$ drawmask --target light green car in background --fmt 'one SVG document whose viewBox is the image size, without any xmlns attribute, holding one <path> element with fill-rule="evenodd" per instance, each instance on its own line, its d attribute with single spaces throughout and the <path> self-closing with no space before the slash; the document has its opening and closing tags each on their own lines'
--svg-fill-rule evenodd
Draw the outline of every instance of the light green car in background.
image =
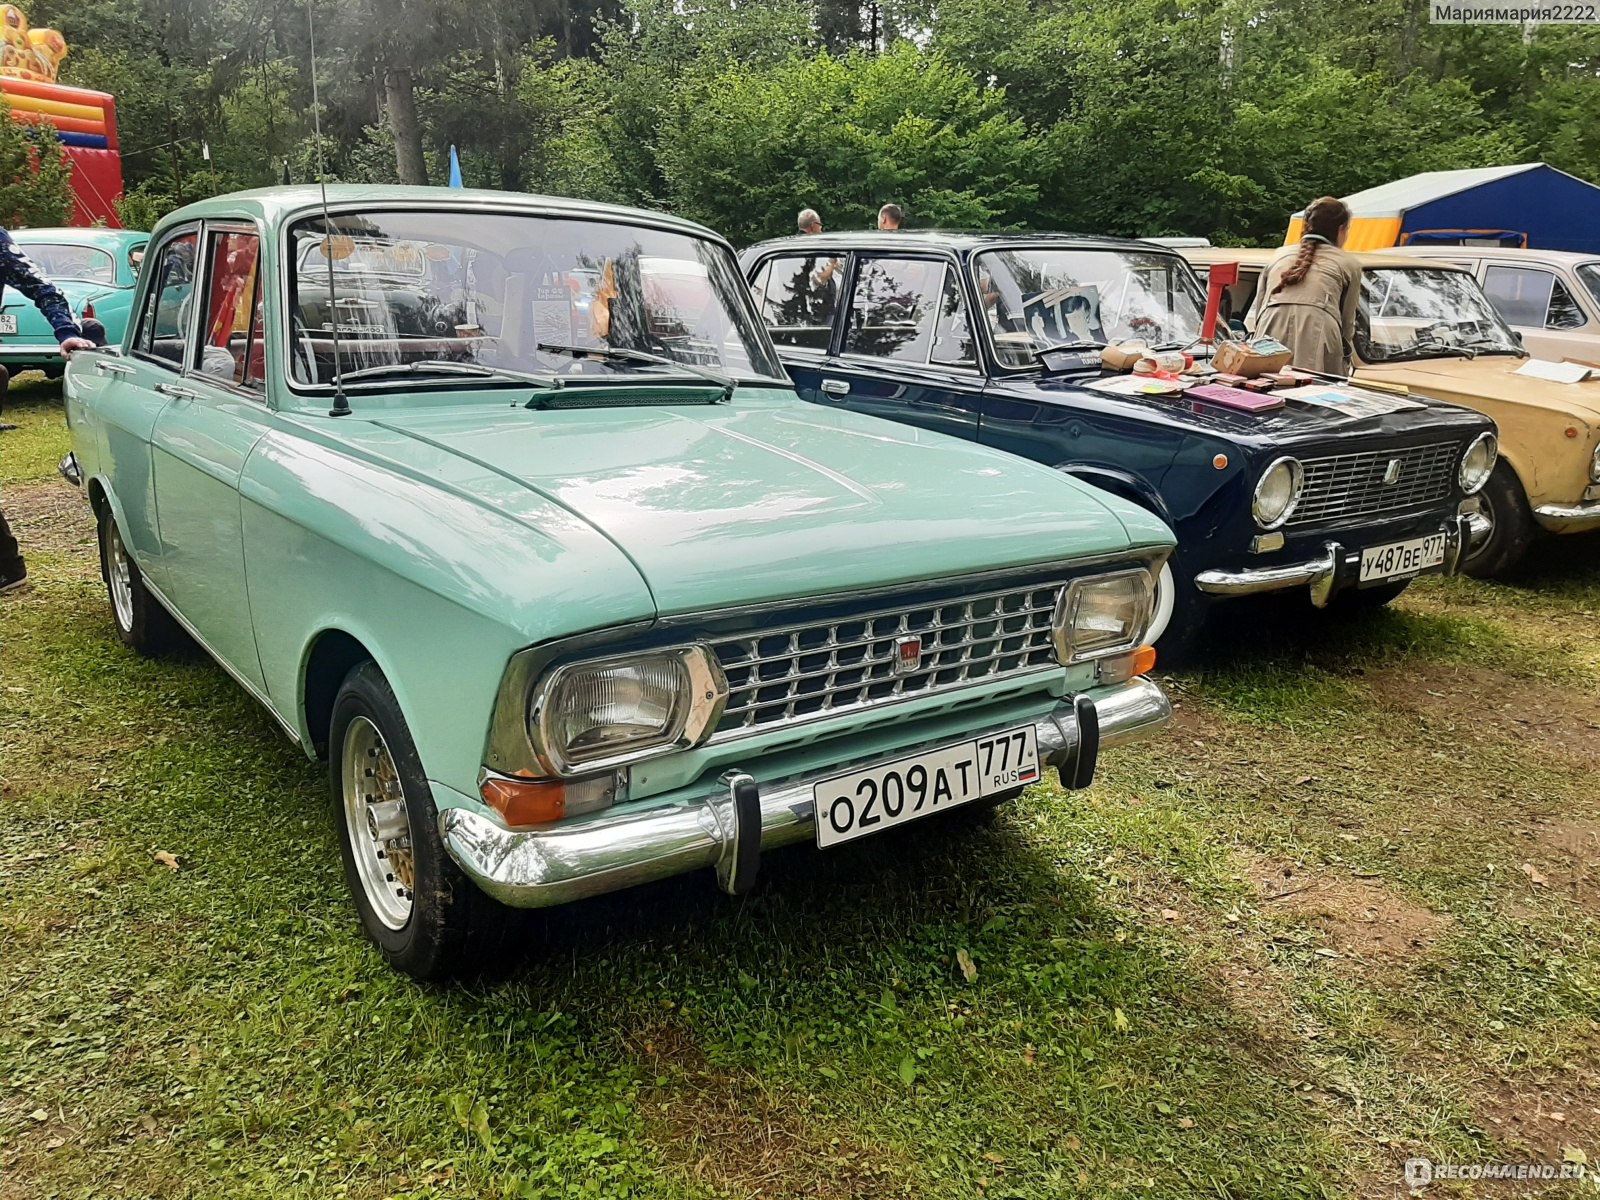
<svg viewBox="0 0 1600 1200">
<path fill-rule="evenodd" d="M 948 809 L 994 806 L 1055 767 L 1070 788 L 1089 784 L 1099 750 L 1157 730 L 1171 714 L 1142 645 L 1156 572 L 1173 546 L 1169 530 L 1147 512 L 1044 467 L 959 440 L 799 401 L 752 307 L 728 245 L 703 228 L 657 214 L 569 201 L 460 190 L 338 186 L 261 191 L 220 197 L 176 211 L 155 230 L 122 346 L 73 357 L 66 388 L 74 451 L 62 467 L 94 506 L 112 615 L 123 641 L 145 654 L 194 638 L 311 754 L 327 757 L 348 880 L 365 930 L 397 968 L 427 978 L 469 966 L 512 907 L 549 906 L 704 867 L 731 893 L 749 889 L 764 849 L 809 838 L 823 849 Z"/>
<path fill-rule="evenodd" d="M 138 268 L 150 235 L 142 232 L 96 228 L 26 228 L 9 231 L 18 247 L 34 264 L 39 274 L 62 292 L 76 320 L 92 317 L 104 325 L 108 342 L 120 342 L 125 335 Z M 13 374 L 39 369 L 52 378 L 61 375 L 65 365 L 49 321 L 25 296 L 11 288 L 0 300 L 0 364 Z"/>
</svg>

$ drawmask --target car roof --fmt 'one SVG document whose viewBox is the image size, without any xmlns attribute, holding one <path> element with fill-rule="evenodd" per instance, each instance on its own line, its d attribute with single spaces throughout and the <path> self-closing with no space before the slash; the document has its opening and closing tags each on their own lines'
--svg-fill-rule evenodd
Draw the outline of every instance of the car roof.
<svg viewBox="0 0 1600 1200">
<path fill-rule="evenodd" d="M 1085 249 L 1138 250 L 1165 254 L 1175 253 L 1168 247 L 1138 239 L 1059 232 L 1009 232 L 930 230 L 868 230 L 825 231 L 818 234 L 797 234 L 756 243 L 746 249 L 745 254 L 762 253 L 781 247 L 801 246 L 810 251 L 842 250 L 949 252 L 976 251 L 992 247 L 1024 245 L 1063 246 Z"/>
<path fill-rule="evenodd" d="M 1532 248 L 1460 245 L 1453 246 L 1439 245 L 1396 247 L 1393 252 L 1407 257 L 1432 258 L 1489 257 L 1526 260 L 1530 262 L 1571 266 L 1600 261 L 1600 254 Z"/>
<path fill-rule="evenodd" d="M 325 199 L 330 208 L 358 205 L 493 210 L 519 209 L 540 215 L 581 218 L 611 218 L 722 240 L 704 226 L 659 212 L 568 198 L 481 189 L 362 184 L 327 184 Z M 324 200 L 324 189 L 316 185 L 292 185 L 227 193 L 187 205 L 166 216 L 161 226 L 210 217 L 218 218 L 248 215 L 269 223 L 319 209 Z"/>
<path fill-rule="evenodd" d="M 1193 264 L 1208 266 L 1220 263 L 1237 262 L 1249 265 L 1267 266 L 1284 248 L 1234 248 L 1213 246 L 1201 248 L 1183 248 L 1179 252 Z M 1415 257 L 1395 253 L 1391 250 L 1375 252 L 1349 252 L 1365 268 L 1417 267 Z M 1453 262 L 1441 262 L 1433 265 L 1440 269 L 1465 270 Z"/>
<path fill-rule="evenodd" d="M 47 244 L 81 245 L 104 249 L 113 249 L 141 241 L 147 241 L 150 235 L 146 232 L 98 227 L 32 227 L 9 230 L 12 238 L 20 244 Z"/>
</svg>

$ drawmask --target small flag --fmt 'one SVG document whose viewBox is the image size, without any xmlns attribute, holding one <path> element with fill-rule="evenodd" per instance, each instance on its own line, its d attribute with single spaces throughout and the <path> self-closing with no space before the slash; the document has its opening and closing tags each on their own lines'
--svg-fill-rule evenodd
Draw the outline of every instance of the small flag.
<svg viewBox="0 0 1600 1200">
<path fill-rule="evenodd" d="M 464 187 L 460 165 L 456 147 L 452 144 L 449 149 L 450 169 L 448 187 L 460 189 Z"/>
</svg>

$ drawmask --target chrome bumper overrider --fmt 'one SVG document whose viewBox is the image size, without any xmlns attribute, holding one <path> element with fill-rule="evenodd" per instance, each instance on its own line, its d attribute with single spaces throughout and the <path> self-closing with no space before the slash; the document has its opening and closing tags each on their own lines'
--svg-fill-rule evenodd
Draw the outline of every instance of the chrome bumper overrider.
<svg viewBox="0 0 1600 1200">
<path fill-rule="evenodd" d="M 510 831 L 477 811 L 454 808 L 440 814 L 441 834 L 451 856 L 481 888 L 504 903 L 518 907 L 541 907 L 565 903 L 704 867 L 714 867 L 725 890 L 739 892 L 748 887 L 758 851 L 813 837 L 813 784 L 838 772 L 827 770 L 765 786 L 759 778 L 736 771 L 699 798 L 632 812 L 602 813 L 541 829 Z M 1115 746 L 1155 731 L 1171 718 L 1171 704 L 1156 684 L 1141 678 L 1095 692 L 1061 704 L 1034 725 L 1041 764 L 1071 772 L 1080 787 L 1092 771 L 1096 747 Z M 914 745 L 882 757 L 889 762 L 918 752 Z M 1095 717 L 1082 720 L 1080 706 L 1091 709 Z"/>
<path fill-rule="evenodd" d="M 1534 509 L 1534 515 L 1541 527 L 1551 532 L 1563 533 L 1580 532 L 1600 528 L 1600 500 L 1572 505 L 1543 505 Z"/>
<path fill-rule="evenodd" d="M 1287 589 L 1299 586 L 1309 586 L 1313 603 L 1324 607 L 1338 591 L 1354 585 L 1359 578 L 1361 549 L 1348 549 L 1334 541 L 1327 541 L 1321 555 L 1309 561 L 1236 570 L 1212 569 L 1200 572 L 1194 581 L 1201 592 L 1222 596 L 1240 596 Z M 1444 522 L 1440 529 L 1446 536 L 1445 559 L 1438 572 L 1448 575 L 1456 573 L 1464 549 L 1476 544 L 1490 531 L 1489 521 L 1479 513 L 1457 515 Z"/>
</svg>

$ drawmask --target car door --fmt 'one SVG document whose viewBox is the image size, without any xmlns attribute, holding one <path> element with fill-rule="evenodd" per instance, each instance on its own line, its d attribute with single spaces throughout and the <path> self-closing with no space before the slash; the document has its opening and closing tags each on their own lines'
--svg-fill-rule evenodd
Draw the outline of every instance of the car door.
<svg viewBox="0 0 1600 1200">
<path fill-rule="evenodd" d="M 755 304 L 802 399 L 821 401 L 821 368 L 831 348 L 850 256 L 842 251 L 808 255 L 787 253 L 762 261 L 750 279 Z"/>
<path fill-rule="evenodd" d="M 1572 290 L 1551 269 L 1486 260 L 1482 276 L 1484 290 L 1502 317 L 1522 337 L 1525 347 L 1537 357 L 1555 360 L 1568 358 L 1595 363 L 1600 345 L 1600 324 L 1593 323 Z"/>
<path fill-rule="evenodd" d="M 836 341 L 837 352 L 818 364 L 818 401 L 975 441 L 984 380 L 978 364 L 967 299 L 954 261 L 938 256 L 856 254 L 851 268 L 848 303 Z"/>
<path fill-rule="evenodd" d="M 155 488 L 168 599 L 216 657 L 246 682 L 260 688 L 262 677 L 247 595 L 239 481 L 246 457 L 268 428 L 262 364 L 261 246 L 259 232 L 251 225 L 207 222 L 201 242 L 199 282 L 185 313 L 185 336 L 172 377 L 160 385 L 172 400 L 157 417 L 154 441 Z"/>
<path fill-rule="evenodd" d="M 112 494 L 122 537 L 148 583 L 165 593 L 168 582 L 160 535 L 156 498 L 153 442 L 159 415 L 173 401 L 169 388 L 177 382 L 188 337 L 183 327 L 193 293 L 199 241 L 197 223 L 172 229 L 157 249 L 139 298 L 138 320 L 123 342 L 121 355 L 96 354 L 93 359 L 95 412 L 98 419 L 100 466 Z"/>
</svg>

